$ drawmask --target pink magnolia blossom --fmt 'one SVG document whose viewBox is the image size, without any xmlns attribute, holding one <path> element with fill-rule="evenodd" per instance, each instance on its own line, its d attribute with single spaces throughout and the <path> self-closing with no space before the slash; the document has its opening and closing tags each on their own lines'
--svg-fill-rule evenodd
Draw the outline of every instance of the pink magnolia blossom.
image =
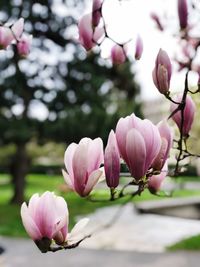
<svg viewBox="0 0 200 267">
<path fill-rule="evenodd" d="M 24 20 L 25 19 L 21 18 L 19 20 L 15 22 L 11 28 L 10 28 L 7 26 L 0 26 L 0 49 L 5 49 L 13 42 L 11 41 L 17 40 L 21 37 L 23 30 L 24 24 Z"/>
<path fill-rule="evenodd" d="M 167 122 L 168 121 L 162 121 L 157 125 L 161 138 L 161 147 L 159 152 L 153 163 L 152 167 L 156 170 L 161 170 L 163 167 L 169 155 L 170 148 L 172 147 L 173 136 L 170 128 Z"/>
<path fill-rule="evenodd" d="M 133 114 L 130 116 L 128 116 L 119 120 L 116 127 L 116 136 L 119 149 L 120 153 L 122 157 L 126 163 L 133 177 L 138 180 L 145 176 L 158 154 L 160 150 L 161 144 L 161 138 L 157 127 L 148 120 L 142 120 L 137 117 Z"/>
<path fill-rule="evenodd" d="M 111 59 L 113 64 L 122 64 L 126 61 L 127 55 L 126 57 L 126 52 L 124 47 L 117 44 L 113 46 L 111 50 Z"/>
<path fill-rule="evenodd" d="M 187 95 L 186 100 L 183 116 L 184 117 L 183 121 L 183 125 L 182 132 L 185 137 L 188 137 L 189 133 L 189 132 L 191 129 L 194 118 L 194 116 L 196 108 L 191 96 Z M 181 131 L 182 118 L 181 114 L 181 110 L 178 110 L 172 117 L 172 118 L 177 125 L 180 131 Z M 177 109 L 178 105 L 177 105 L 173 103 L 171 105 L 171 112 L 173 112 Z M 182 94 L 179 94 L 175 99 L 177 102 L 181 102 L 182 98 Z"/>
<path fill-rule="evenodd" d="M 120 156 L 117 143 L 115 134 L 113 130 L 112 130 L 109 135 L 108 141 L 107 145 L 105 149 L 104 162 L 104 166 L 105 170 L 106 180 L 108 187 L 112 188 L 116 188 L 119 184 L 120 168 Z"/>
<path fill-rule="evenodd" d="M 89 138 L 83 138 L 78 144 L 74 143 L 68 146 L 67 150 L 65 152 L 64 161 L 67 173 L 63 170 L 63 175 L 65 180 L 69 187 L 75 191 L 81 196 L 83 197 L 88 195 L 96 184 L 102 174 L 102 172 L 99 168 L 103 161 L 103 143 L 101 139 L 97 138 L 93 140 Z"/>
<path fill-rule="evenodd" d="M 166 163 L 163 168 L 160 174 L 151 176 L 150 178 L 149 176 L 148 187 L 149 191 L 154 194 L 158 191 L 160 190 L 162 183 L 167 175 L 168 169 L 167 163 Z"/>
<path fill-rule="evenodd" d="M 188 11 L 187 0 L 178 0 L 178 13 L 180 28 L 183 29 L 187 28 L 188 20 Z"/>
<path fill-rule="evenodd" d="M 140 36 L 138 36 L 136 42 L 135 58 L 137 60 L 139 60 L 141 58 L 143 51 L 143 44 L 142 40 Z"/>
<path fill-rule="evenodd" d="M 30 53 L 30 49 L 32 41 L 32 35 L 23 35 L 19 40 L 17 43 L 17 49 L 20 56 L 25 57 Z"/>
<path fill-rule="evenodd" d="M 50 192 L 46 192 L 40 196 L 38 194 L 34 194 L 31 198 L 28 205 L 24 202 L 21 207 L 21 215 L 23 224 L 26 230 L 30 237 L 34 240 L 36 244 L 43 252 L 47 251 L 51 243 L 51 240 L 54 239 L 57 243 L 61 244 L 61 243 L 65 242 L 67 236 L 68 228 L 68 210 L 67 205 L 65 201 L 62 197 L 58 197 L 53 194 L 55 193 Z"/>
<path fill-rule="evenodd" d="M 92 23 L 92 14 L 86 14 L 88 15 L 84 15 L 79 22 L 78 26 L 79 32 L 79 40 L 81 44 L 87 51 L 93 48 L 101 37 L 102 37 L 104 33 L 104 29 L 102 28 L 95 28 L 95 30 L 93 30 Z"/>
<path fill-rule="evenodd" d="M 171 77 L 172 71 L 172 66 L 169 58 L 167 54 L 164 50 L 160 49 L 160 50 L 157 56 L 154 69 L 152 73 L 154 83 L 157 88 L 161 94 L 167 94 L 169 90 Z"/>
<path fill-rule="evenodd" d="M 69 244 L 73 243 L 76 239 L 80 237 L 80 233 L 87 223 L 89 219 L 85 218 L 79 221 L 74 227 L 70 233 L 68 233 L 68 208 L 64 198 L 57 196 L 53 193 L 48 191 L 39 196 L 38 194 L 34 194 L 31 198 L 28 205 L 24 202 L 21 207 L 21 216 L 23 224 L 26 230 L 29 235 L 34 241 L 38 247 L 43 253 L 48 251 L 53 240 L 59 245 L 64 245 L 65 241 Z"/>
</svg>

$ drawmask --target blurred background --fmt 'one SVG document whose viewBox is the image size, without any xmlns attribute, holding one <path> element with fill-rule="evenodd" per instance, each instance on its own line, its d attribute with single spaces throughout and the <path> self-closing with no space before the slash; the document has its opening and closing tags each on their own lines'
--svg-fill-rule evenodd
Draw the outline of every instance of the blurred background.
<svg viewBox="0 0 200 267">
<path fill-rule="evenodd" d="M 169 106 L 163 97 L 159 96 L 151 80 L 151 73 L 156 55 L 160 47 L 167 48 L 172 56 L 174 52 L 174 40 L 166 36 L 161 37 L 150 18 L 150 12 L 154 9 L 162 14 L 161 7 L 164 1 L 156 0 L 147 5 L 142 0 L 138 5 L 139 10 L 135 16 L 138 21 L 139 30 L 144 41 L 144 55 L 140 63 L 128 62 L 122 65 L 113 66 L 109 60 L 101 55 L 98 49 L 88 53 L 81 47 L 77 40 L 77 22 L 84 13 L 91 8 L 92 0 L 42 0 L 38 1 L 26 0 L 0 0 L 0 19 L 2 23 L 15 21 L 22 16 L 25 20 L 25 31 L 33 35 L 33 43 L 30 55 L 25 59 L 18 56 L 14 51 L 15 47 L 0 52 L 0 186 L 0 235 L 22 237 L 26 236 L 19 217 L 19 208 L 16 204 L 20 204 L 34 193 L 49 190 L 64 196 L 68 202 L 71 216 L 70 227 L 74 222 L 77 215 L 93 212 L 96 208 L 103 207 L 105 203 L 91 203 L 78 198 L 71 192 L 65 194 L 68 190 L 65 186 L 61 173 L 64 152 L 68 144 L 75 142 L 86 136 L 92 138 L 101 137 L 106 145 L 109 129 L 114 129 L 119 118 L 128 115 L 133 112 L 141 118 L 146 117 L 157 123 L 168 115 Z M 186 174 L 179 181 L 176 186 L 175 197 L 196 195 L 200 196 L 200 187 L 182 188 L 178 185 L 183 181 L 197 181 L 196 163 L 193 163 Z M 191 146 L 195 152 L 200 151 L 199 136 L 200 129 L 198 122 L 193 129 Z M 172 16 L 176 15 L 175 1 L 165 1 L 164 9 L 170 11 Z M 184 73 L 172 82 L 175 90 L 182 90 Z M 141 198 L 137 197 L 135 201 L 156 199 L 149 192 L 145 192 Z M 171 27 L 177 27 L 177 18 L 171 21 Z M 199 107 L 200 103 L 198 99 L 194 99 Z M 195 84 L 196 76 L 190 83 Z M 198 121 L 199 110 L 196 115 Z"/>
</svg>

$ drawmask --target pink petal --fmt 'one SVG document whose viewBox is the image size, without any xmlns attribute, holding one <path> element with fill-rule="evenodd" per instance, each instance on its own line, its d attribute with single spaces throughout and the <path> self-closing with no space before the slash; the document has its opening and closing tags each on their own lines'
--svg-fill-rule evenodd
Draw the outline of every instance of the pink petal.
<svg viewBox="0 0 200 267">
<path fill-rule="evenodd" d="M 128 161 L 127 163 L 129 168 L 132 175 L 135 179 L 139 179 L 143 177 L 146 173 L 147 169 L 145 169 L 146 151 L 144 138 L 143 137 L 138 130 L 134 129 L 132 129 L 128 132 L 126 140 L 126 149 Z"/>
<path fill-rule="evenodd" d="M 161 138 L 159 132 L 157 128 L 151 121 L 147 120 L 144 120 L 139 123 L 137 128 L 142 135 L 144 139 L 146 148 L 146 152 L 147 156 L 146 160 L 145 169 L 149 169 L 160 150 L 161 144 Z"/>
<path fill-rule="evenodd" d="M 74 185 L 73 185 L 70 177 L 62 168 L 62 173 L 65 181 L 69 188 L 74 190 Z"/>
<path fill-rule="evenodd" d="M 55 205 L 54 194 L 50 192 L 45 192 L 40 198 L 38 205 L 36 217 L 36 223 L 43 237 L 47 237 L 50 239 L 52 239 L 54 229 L 55 225 L 55 217 L 56 215 L 55 210 Z"/>
<path fill-rule="evenodd" d="M 104 159 L 103 152 L 103 143 L 100 137 L 95 139 L 90 141 L 88 145 L 88 162 L 89 164 L 88 169 L 87 169 L 89 174 L 93 171 L 99 168 L 101 164 L 102 164 Z"/>
<path fill-rule="evenodd" d="M 88 169 L 88 147 L 87 145 L 83 143 L 85 141 L 82 141 L 82 143 L 80 142 L 74 154 L 72 165 L 73 165 L 74 177 L 74 187 L 77 193 L 82 196 L 87 182 L 88 176 L 87 167 Z"/>
<path fill-rule="evenodd" d="M 93 188 L 97 183 L 102 174 L 102 171 L 100 170 L 95 170 L 95 171 L 91 173 L 88 179 L 88 181 L 84 190 L 84 191 L 83 195 L 86 196 L 91 192 Z"/>
<path fill-rule="evenodd" d="M 39 240 L 42 238 L 42 234 L 41 234 L 39 229 L 34 221 L 31 216 L 27 206 L 26 203 L 23 203 L 21 207 L 21 216 L 23 224 L 26 230 L 29 235 L 34 241 Z"/>
<path fill-rule="evenodd" d="M 24 20 L 25 19 L 21 18 L 17 21 L 16 21 L 12 27 L 12 30 L 16 38 L 19 39 L 21 36 L 23 32 L 24 26 Z"/>
<path fill-rule="evenodd" d="M 65 152 L 64 157 L 64 163 L 67 171 L 71 180 L 71 183 L 74 184 L 74 177 L 73 168 L 72 164 L 75 151 L 78 145 L 75 143 L 73 143 L 69 145 Z"/>
</svg>

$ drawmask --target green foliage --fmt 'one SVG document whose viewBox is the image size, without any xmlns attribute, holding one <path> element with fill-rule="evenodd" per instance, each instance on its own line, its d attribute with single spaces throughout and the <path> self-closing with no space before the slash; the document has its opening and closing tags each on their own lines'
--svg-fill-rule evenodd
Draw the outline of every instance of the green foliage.
<svg viewBox="0 0 200 267">
<path fill-rule="evenodd" d="M 166 248 L 170 251 L 187 250 L 198 250 L 199 252 L 200 248 L 200 235 L 196 235 L 198 236 L 194 236 L 183 240 L 175 244 L 168 247 Z"/>
</svg>

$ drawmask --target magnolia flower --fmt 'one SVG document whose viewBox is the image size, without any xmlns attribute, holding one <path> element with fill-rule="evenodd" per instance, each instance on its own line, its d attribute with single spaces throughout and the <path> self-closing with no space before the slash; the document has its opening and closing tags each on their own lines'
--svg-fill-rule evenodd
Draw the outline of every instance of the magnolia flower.
<svg viewBox="0 0 200 267">
<path fill-rule="evenodd" d="M 63 175 L 65 180 L 69 187 L 75 191 L 81 196 L 83 197 L 88 195 L 96 184 L 103 173 L 99 168 L 103 161 L 103 143 L 101 139 L 97 138 L 93 140 L 89 138 L 83 138 L 78 144 L 74 143 L 68 146 L 67 150 L 65 152 L 64 161 L 67 173 L 63 170 Z"/>
<path fill-rule="evenodd" d="M 11 44 L 13 40 L 18 40 L 18 38 L 20 38 L 22 34 L 24 25 L 24 20 L 25 19 L 21 18 L 19 20 L 15 22 L 11 28 L 10 28 L 7 26 L 0 26 L 0 49 L 5 49 Z"/>
<path fill-rule="evenodd" d="M 154 83 L 157 88 L 161 94 L 165 94 L 168 93 L 170 85 L 171 76 L 172 72 L 172 66 L 169 58 L 167 54 L 164 50 L 160 49 L 160 50 L 157 56 L 154 69 L 152 74 Z"/>
<path fill-rule="evenodd" d="M 17 49 L 20 56 L 25 57 L 30 53 L 30 49 L 32 41 L 32 35 L 23 35 L 19 40 L 17 43 Z"/>
<path fill-rule="evenodd" d="M 187 27 L 188 21 L 188 13 L 187 0 L 178 0 L 178 14 L 180 27 L 181 29 L 185 29 Z"/>
<path fill-rule="evenodd" d="M 111 59 L 113 64 L 122 64 L 126 61 L 127 55 L 126 57 L 126 52 L 124 47 L 117 44 L 113 46 L 111 50 Z"/>
<path fill-rule="evenodd" d="M 171 130 L 167 122 L 168 121 L 162 121 L 157 125 L 161 138 L 161 145 L 160 150 L 152 165 L 152 167 L 156 170 L 161 170 L 163 167 L 169 155 L 170 147 L 171 149 L 172 145 L 173 138 Z"/>
<path fill-rule="evenodd" d="M 151 176 L 150 178 L 149 176 L 148 184 L 148 188 L 150 192 L 154 194 L 158 191 L 159 191 L 163 181 L 164 181 L 165 178 L 167 174 L 168 170 L 168 166 L 169 165 L 165 164 L 160 174 Z"/>
<path fill-rule="evenodd" d="M 88 15 L 84 15 L 79 22 L 78 26 L 79 32 L 79 40 L 81 44 L 87 51 L 93 48 L 101 37 L 102 37 L 104 33 L 104 29 L 102 28 L 95 28 L 95 30 L 93 30 L 92 23 L 92 15 L 90 14 L 86 14 Z"/>
<path fill-rule="evenodd" d="M 138 180 L 145 176 L 158 154 L 160 150 L 161 144 L 161 138 L 157 127 L 150 122 L 152 121 L 146 120 L 142 120 L 137 117 L 133 114 L 130 116 L 128 116 L 119 120 L 116 127 L 116 136 L 119 149 L 120 153 L 122 157 L 126 163 L 133 177 Z"/>
<path fill-rule="evenodd" d="M 120 169 L 120 156 L 118 148 L 115 134 L 113 130 L 112 130 L 109 135 L 107 145 L 105 149 L 104 162 L 104 166 L 105 170 L 106 180 L 108 187 L 112 188 L 116 188 L 117 187 L 119 183 Z"/>
<path fill-rule="evenodd" d="M 178 110 L 172 117 L 172 118 L 177 125 L 180 131 L 182 131 L 182 135 L 183 133 L 184 137 L 188 137 L 189 133 L 189 132 L 191 129 L 194 118 L 195 110 L 196 110 L 195 105 L 191 97 L 192 96 L 187 95 L 186 99 L 185 106 L 183 114 L 183 118 L 182 117 L 181 114 L 181 110 Z M 171 112 L 173 112 L 176 110 L 178 106 L 176 104 L 172 103 L 171 106 Z M 182 94 L 179 94 L 175 99 L 176 102 L 181 102 L 182 100 Z M 183 122 L 182 121 L 182 119 L 183 119 Z M 181 128 L 182 127 L 182 130 Z"/>
<path fill-rule="evenodd" d="M 69 244 L 73 241 L 70 234 L 68 234 L 68 208 L 64 198 L 56 196 L 53 192 L 46 192 L 39 196 L 38 194 L 34 194 L 31 198 L 28 205 L 24 202 L 21 207 L 21 216 L 23 224 L 27 232 L 42 252 L 47 252 L 49 250 L 53 239 L 58 245 L 64 245 L 66 242 L 68 245 L 68 235 L 69 237 Z M 83 219 L 72 229 L 71 233 L 77 233 L 77 228 L 82 229 L 84 225 L 88 222 L 88 219 Z"/>
<path fill-rule="evenodd" d="M 139 60 L 141 58 L 143 50 L 143 43 L 141 38 L 139 37 L 141 36 L 138 36 L 136 42 L 135 58 L 137 60 Z"/>
</svg>

